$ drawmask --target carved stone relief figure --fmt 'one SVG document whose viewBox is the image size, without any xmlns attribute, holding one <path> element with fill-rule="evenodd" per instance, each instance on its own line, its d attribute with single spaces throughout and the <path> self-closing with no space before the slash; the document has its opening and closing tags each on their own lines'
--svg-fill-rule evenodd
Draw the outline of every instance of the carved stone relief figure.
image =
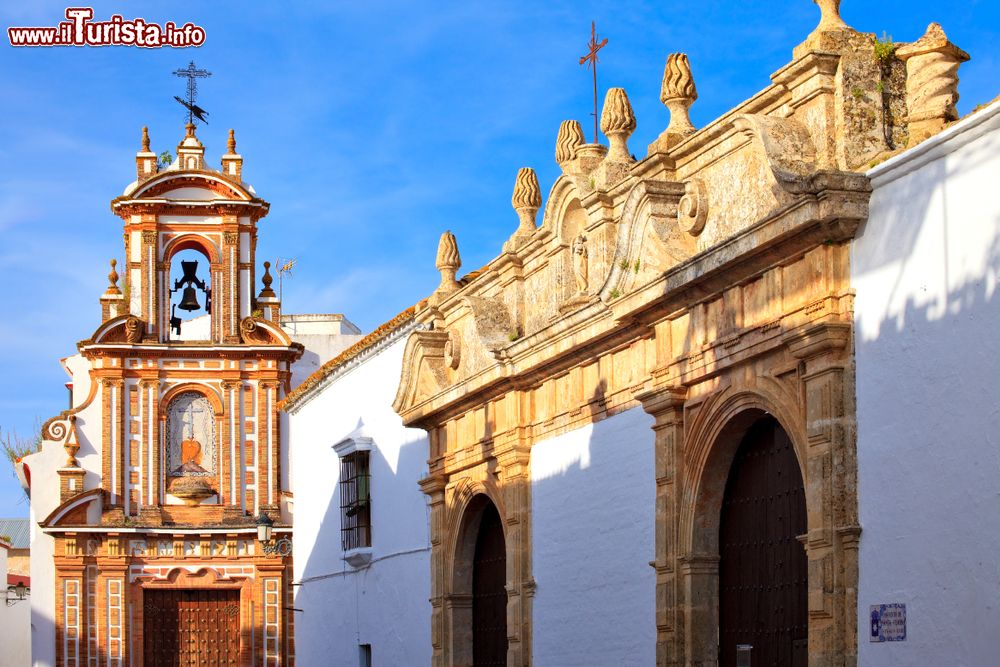
<svg viewBox="0 0 1000 667">
<path fill-rule="evenodd" d="M 574 239 L 572 247 L 574 272 L 576 280 L 578 293 L 583 293 L 587 291 L 588 287 L 588 257 L 587 240 L 585 235 L 581 234 Z"/>
<path fill-rule="evenodd" d="M 170 405 L 167 422 L 167 467 L 171 476 L 196 476 L 211 475 L 215 467 L 215 419 L 212 406 L 206 397 L 196 392 L 188 392 L 180 395 Z"/>
</svg>

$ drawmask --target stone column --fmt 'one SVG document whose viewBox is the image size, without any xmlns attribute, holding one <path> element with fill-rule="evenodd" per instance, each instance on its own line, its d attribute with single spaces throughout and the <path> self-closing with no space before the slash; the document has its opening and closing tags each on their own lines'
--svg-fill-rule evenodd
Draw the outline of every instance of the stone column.
<svg viewBox="0 0 1000 667">
<path fill-rule="evenodd" d="M 222 321 L 223 343 L 237 344 L 240 342 L 238 309 L 239 297 L 239 278 L 238 274 L 239 254 L 239 233 L 236 227 L 236 216 L 224 216 L 223 223 L 231 223 L 226 226 L 231 226 L 233 231 L 223 231 L 222 262 L 223 268 L 220 284 L 213 282 L 212 286 L 213 298 L 213 311 L 219 307 L 218 314 Z"/>
<path fill-rule="evenodd" d="M 534 593 L 534 581 L 531 575 L 531 519 L 530 504 L 529 447 L 516 446 L 498 455 L 497 460 L 503 472 L 502 485 L 505 516 L 507 586 L 507 622 L 508 644 L 507 664 L 513 666 L 529 665 L 531 660 L 531 638 L 530 634 L 531 604 Z"/>
<path fill-rule="evenodd" d="M 655 559 L 651 564 L 656 572 L 656 616 L 657 636 L 656 659 L 658 667 L 683 664 L 684 648 L 684 616 L 678 612 L 677 561 L 676 545 L 678 541 L 678 489 L 676 468 L 681 456 L 684 438 L 683 427 L 683 406 L 687 392 L 686 388 L 669 386 L 639 393 L 635 396 L 647 413 L 654 417 L 654 469 L 656 484 L 655 519 Z"/>
<path fill-rule="evenodd" d="M 860 532 L 857 514 L 856 479 L 857 475 L 855 419 L 849 398 L 853 393 L 853 379 L 848 376 L 850 323 L 828 321 L 809 325 L 785 335 L 783 339 L 793 356 L 801 360 L 804 370 L 799 372 L 804 392 L 804 409 L 807 440 L 805 488 L 808 511 L 806 535 L 802 536 L 808 559 L 809 661 L 813 667 L 832 665 L 856 665 L 856 626 L 857 551 Z"/>
<path fill-rule="evenodd" d="M 158 294 L 157 285 L 158 249 L 157 245 L 158 233 L 154 230 L 146 230 L 142 231 L 141 262 L 142 267 L 141 276 L 141 295 L 142 311 L 139 316 L 146 324 L 143 338 L 150 337 L 156 341 L 158 314 Z M 155 224 L 156 216 L 143 214 L 141 219 L 144 224 L 151 222 Z M 134 283 L 131 289 L 135 289 Z"/>
<path fill-rule="evenodd" d="M 445 513 L 446 509 L 445 498 L 446 480 L 443 475 L 431 475 L 419 481 L 422 491 L 429 497 L 430 511 L 431 571 L 431 594 L 430 601 L 432 608 L 431 626 L 432 660 L 433 667 L 445 667 L 444 642 L 447 635 L 446 618 L 452 616 L 450 608 L 457 601 L 446 598 L 445 579 L 446 566 L 443 546 Z M 471 607 L 471 599 L 457 603 Z"/>
</svg>

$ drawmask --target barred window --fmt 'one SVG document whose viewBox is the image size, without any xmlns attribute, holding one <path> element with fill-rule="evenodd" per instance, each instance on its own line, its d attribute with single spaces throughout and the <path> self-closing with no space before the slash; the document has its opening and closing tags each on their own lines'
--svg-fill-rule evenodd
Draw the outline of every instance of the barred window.
<svg viewBox="0 0 1000 667">
<path fill-rule="evenodd" d="M 341 457 L 340 491 L 342 526 L 342 547 L 344 551 L 371 546 L 371 510 L 369 456 L 369 451 L 356 451 Z"/>
</svg>

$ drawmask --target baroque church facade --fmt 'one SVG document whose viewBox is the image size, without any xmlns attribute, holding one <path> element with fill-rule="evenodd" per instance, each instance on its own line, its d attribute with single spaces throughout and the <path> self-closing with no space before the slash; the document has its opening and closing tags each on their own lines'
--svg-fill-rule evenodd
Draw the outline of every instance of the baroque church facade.
<svg viewBox="0 0 1000 667">
<path fill-rule="evenodd" d="M 294 665 L 290 541 L 291 524 L 287 438 L 277 406 L 298 376 L 308 375 L 320 359 L 287 332 L 309 342 L 320 337 L 327 356 L 357 338 L 358 329 L 339 316 L 284 316 L 266 261 L 259 294 L 256 248 L 260 222 L 270 208 L 242 178 L 242 163 L 232 131 L 218 171 L 206 165 L 205 150 L 190 122 L 172 165 L 160 169 L 144 128 L 142 149 L 136 154 L 136 179 L 110 206 L 123 221 L 124 263 L 113 261 L 107 289 L 100 298 L 101 324 L 63 364 L 71 376 L 72 407 L 43 424 L 41 450 L 21 460 L 21 473 L 29 487 L 34 530 L 31 549 L 33 584 L 33 653 L 35 664 L 69 667 L 143 665 Z M 272 523 L 270 540 L 258 540 L 261 517 Z M 177 308 L 206 314 L 183 322 Z"/>
<path fill-rule="evenodd" d="M 926 385 L 951 372 L 982 380 L 1000 371 L 994 359 L 962 356 L 1000 322 L 990 302 L 1000 260 L 997 204 L 983 198 L 1000 152 L 1000 104 L 956 123 L 957 69 L 967 57 L 936 24 L 885 60 L 874 57 L 874 37 L 843 24 L 836 0 L 819 0 L 821 21 L 766 88 L 701 129 L 687 117 L 698 90 L 686 55 L 669 55 L 660 91 L 670 122 L 640 160 L 628 140 L 638 123 L 625 90 L 608 90 L 600 123 L 610 145 L 586 144 L 580 123 L 566 120 L 557 131 L 555 157 L 562 171 L 545 200 L 533 169 L 519 170 L 511 199 L 518 225 L 495 259 L 462 277 L 458 238 L 443 233 L 435 262 L 442 281 L 434 292 L 363 338 L 347 329 L 303 370 L 310 349 L 294 341 L 266 272 L 256 298 L 255 234 L 268 207 L 241 178 L 242 161 L 232 140 L 219 172 L 205 168 L 203 148 L 190 127 L 172 167 L 159 172 L 147 142 L 137 156 L 137 181 L 111 205 L 125 223 L 124 288 L 114 274 L 102 299 L 102 324 L 66 364 L 73 374 L 74 407 L 43 425 L 43 448 L 23 463 L 32 481 L 35 664 L 157 665 L 182 651 L 225 650 L 228 662 L 196 653 L 188 664 L 303 665 L 736 665 L 975 664 L 991 656 L 991 557 L 997 539 L 965 540 L 961 531 L 1000 535 L 987 508 L 988 468 L 972 472 L 996 423 L 989 390 L 949 392 L 924 411 Z M 209 262 L 212 308 L 198 341 L 171 334 L 171 293 L 171 265 L 185 249 L 201 253 Z M 182 632 L 178 619 L 211 624 L 216 637 Z M 925 602 L 929 596 L 963 611 L 942 619 Z M 270 517 L 277 538 L 258 540 L 258 515 Z M 960 266 L 934 285 L 927 267 Z M 948 503 L 944 512 L 910 487 Z M 941 417 L 964 413 L 964 430 Z M 289 535 L 295 552 L 277 547 Z"/>
<path fill-rule="evenodd" d="M 997 203 L 986 195 L 1000 142 L 998 103 L 956 123 L 957 67 L 969 57 L 936 24 L 885 59 L 875 55 L 875 37 L 845 25 L 836 1 L 820 2 L 821 22 L 759 93 L 701 129 L 687 118 L 698 91 L 686 55 L 668 56 L 660 93 L 671 122 L 640 160 L 628 140 L 637 122 L 624 89 L 608 90 L 600 122 L 610 145 L 586 144 L 578 121 L 562 123 L 554 155 L 562 171 L 545 202 L 533 169 L 520 169 L 511 198 L 518 225 L 495 259 L 459 279 L 459 240 L 443 233 L 435 262 L 442 280 L 435 292 L 317 371 L 282 403 L 290 418 L 293 455 L 325 465 L 295 491 L 306 512 L 295 516 L 300 654 L 312 663 L 355 664 L 357 654 L 390 664 L 475 665 L 777 665 L 980 664 L 991 660 L 990 635 L 993 538 L 975 539 L 991 482 L 969 470 L 989 455 L 990 401 L 967 391 L 937 393 L 927 409 L 927 384 L 957 373 L 987 385 L 998 363 L 968 353 L 1000 321 L 989 305 L 998 266 Z M 926 604 L 928 596 L 965 612 L 946 621 Z M 361 547 L 343 536 L 357 527 L 359 497 L 366 528 Z M 412 510 L 414 482 L 426 496 L 427 520 Z M 365 461 L 363 485 L 352 465 Z M 409 611 L 430 597 L 422 615 Z"/>
</svg>

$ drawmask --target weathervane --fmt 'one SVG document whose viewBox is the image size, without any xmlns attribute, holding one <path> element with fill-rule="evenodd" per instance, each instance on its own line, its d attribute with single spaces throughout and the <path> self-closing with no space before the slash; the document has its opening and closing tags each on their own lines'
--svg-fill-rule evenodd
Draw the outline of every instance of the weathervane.
<svg viewBox="0 0 1000 667">
<path fill-rule="evenodd" d="M 283 292 L 283 277 L 292 277 L 292 270 L 298 261 L 294 258 L 288 259 L 283 259 L 279 257 L 275 260 L 275 265 L 277 268 L 279 280 L 279 302 L 282 298 Z"/>
<path fill-rule="evenodd" d="M 598 59 L 598 51 L 608 43 L 607 37 L 598 43 L 595 24 L 592 20 L 592 32 L 590 40 L 588 44 L 588 53 L 581 57 L 579 61 L 580 65 L 586 64 L 593 69 L 594 110 L 594 143 L 598 144 L 598 106 L 597 83 L 597 75 L 596 70 Z"/>
<path fill-rule="evenodd" d="M 194 61 L 190 61 L 188 68 L 175 70 L 173 73 L 175 76 L 187 78 L 187 101 L 175 95 L 174 99 L 188 109 L 188 123 L 193 124 L 195 118 L 204 123 L 207 124 L 205 116 L 209 113 L 195 104 L 197 93 L 197 79 L 210 77 L 212 73 L 206 70 L 196 68 Z"/>
</svg>

